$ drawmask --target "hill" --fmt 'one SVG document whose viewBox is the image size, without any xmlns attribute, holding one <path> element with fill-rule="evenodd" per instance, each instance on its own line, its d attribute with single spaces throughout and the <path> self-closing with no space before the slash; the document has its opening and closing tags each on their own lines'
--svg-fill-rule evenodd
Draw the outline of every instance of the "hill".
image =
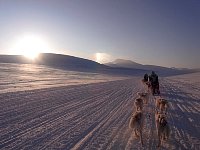
<svg viewBox="0 0 200 150">
<path fill-rule="evenodd" d="M 101 64 L 94 61 L 82 58 L 66 55 L 47 53 L 41 53 L 38 57 L 38 58 L 34 60 L 28 59 L 26 57 L 18 55 L 0 55 L 0 63 L 9 63 L 30 64 L 34 64 L 50 66 L 51 67 L 60 69 L 85 72 L 99 73 L 115 75 L 132 76 L 142 76 L 146 73 L 150 73 L 151 69 L 157 72 L 160 76 L 167 76 L 183 74 L 188 73 L 195 72 L 194 70 L 186 69 L 182 70 L 169 68 L 158 66 L 148 65 L 144 65 L 133 62 L 129 60 L 125 60 L 119 59 L 111 63 L 105 64 Z"/>
<path fill-rule="evenodd" d="M 190 69 L 186 69 L 170 68 L 160 66 L 152 65 L 146 65 L 140 64 L 130 60 L 118 59 L 115 60 L 115 61 L 104 64 L 111 67 L 119 68 L 123 68 L 136 69 L 146 70 L 148 74 L 149 73 L 152 71 L 156 71 L 159 75 L 163 76 L 167 76 L 183 74 L 188 73 L 196 72 L 197 70 Z"/>
<path fill-rule="evenodd" d="M 140 76 L 142 75 L 147 71 L 145 70 L 140 69 L 122 68 L 117 68 L 111 67 L 98 63 L 94 61 L 82 58 L 66 55 L 57 54 L 47 53 L 41 53 L 38 57 L 37 59 L 33 60 L 28 59 L 23 56 L 17 55 L 0 55 L 0 63 L 9 63 L 28 64 L 34 64 L 50 66 L 51 67 L 60 69 L 76 71 L 87 72 L 99 73 L 117 75 L 129 76 L 136 75 Z"/>
</svg>

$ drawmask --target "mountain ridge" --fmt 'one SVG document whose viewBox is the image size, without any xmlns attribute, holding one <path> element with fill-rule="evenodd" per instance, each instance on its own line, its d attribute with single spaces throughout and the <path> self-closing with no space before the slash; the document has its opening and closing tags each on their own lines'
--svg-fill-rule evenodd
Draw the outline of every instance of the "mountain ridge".
<svg viewBox="0 0 200 150">
<path fill-rule="evenodd" d="M 146 65 L 147 68 L 143 67 L 144 65 L 139 64 L 135 62 L 129 61 L 125 61 L 121 59 L 118 59 L 118 64 L 120 60 L 120 62 L 126 64 L 128 63 L 131 67 L 133 64 L 138 67 L 132 68 L 121 66 L 120 67 L 117 63 L 115 66 L 110 66 L 105 64 L 101 64 L 92 60 L 77 57 L 73 56 L 60 54 L 46 53 L 42 53 L 34 60 L 29 59 L 21 55 L 0 55 L 0 63 L 19 63 L 23 64 L 24 63 L 33 64 L 44 65 L 60 69 L 70 70 L 74 71 L 89 72 L 99 73 L 116 75 L 131 76 L 142 76 L 146 73 L 151 73 L 149 72 L 153 70 L 155 71 L 161 76 L 167 76 L 183 74 L 193 72 L 191 71 L 179 70 L 173 69 L 157 66 L 149 69 L 148 67 L 151 65 Z"/>
<path fill-rule="evenodd" d="M 105 63 L 105 65 L 112 66 L 114 65 L 115 66 L 129 68 L 136 68 L 140 67 L 138 68 L 145 67 L 145 69 L 148 69 L 149 66 L 150 67 L 157 67 L 168 68 L 170 67 L 166 67 L 155 65 L 147 65 L 141 64 L 131 60 L 119 59 L 117 59 L 111 62 Z M 150 71 L 152 69 L 150 68 L 149 68 Z M 178 68 L 173 68 L 176 69 Z M 172 67 L 171 69 L 173 69 Z"/>
</svg>

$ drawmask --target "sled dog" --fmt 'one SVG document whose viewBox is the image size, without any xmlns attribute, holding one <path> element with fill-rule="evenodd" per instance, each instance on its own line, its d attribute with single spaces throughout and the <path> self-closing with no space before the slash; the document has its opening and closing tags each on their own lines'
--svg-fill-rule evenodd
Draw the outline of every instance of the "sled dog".
<svg viewBox="0 0 200 150">
<path fill-rule="evenodd" d="M 162 112 L 167 112 L 167 110 L 169 106 L 169 105 L 167 100 L 160 97 L 159 97 L 155 99 L 156 101 L 156 108 L 160 110 Z"/>
<path fill-rule="evenodd" d="M 134 129 L 135 136 L 140 137 L 140 141 L 143 146 L 142 129 L 143 131 L 143 121 L 144 121 L 142 112 L 140 111 L 136 111 L 136 112 L 132 114 L 129 124 L 129 128 Z"/>
<path fill-rule="evenodd" d="M 164 114 L 160 112 L 157 111 L 155 115 L 155 120 L 157 131 L 158 141 L 158 145 L 156 146 L 160 147 L 163 141 L 164 140 L 169 139 L 170 129 L 169 125 L 166 118 L 166 114 Z"/>
<path fill-rule="evenodd" d="M 145 104 L 147 104 L 149 99 L 149 93 L 145 92 L 139 93 L 138 91 L 137 95 L 141 98 L 142 98 Z"/>
<path fill-rule="evenodd" d="M 143 99 L 141 98 L 136 98 L 134 104 L 136 108 L 136 111 L 142 111 L 143 107 Z"/>
</svg>

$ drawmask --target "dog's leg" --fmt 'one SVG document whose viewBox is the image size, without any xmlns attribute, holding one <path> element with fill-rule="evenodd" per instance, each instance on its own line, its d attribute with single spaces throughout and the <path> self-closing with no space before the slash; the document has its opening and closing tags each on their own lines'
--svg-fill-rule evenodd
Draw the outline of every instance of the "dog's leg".
<svg viewBox="0 0 200 150">
<path fill-rule="evenodd" d="M 157 136 L 158 134 L 158 121 L 156 119 L 156 124 Z"/>
<path fill-rule="evenodd" d="M 161 136 L 161 146 L 162 144 L 165 139 L 165 132 L 163 132 Z"/>
<path fill-rule="evenodd" d="M 160 104 L 160 108 L 159 108 L 161 113 L 163 113 L 163 108 L 162 104 Z"/>
<path fill-rule="evenodd" d="M 162 137 L 161 140 L 162 138 L 161 143 L 162 145 L 162 142 L 166 140 L 166 129 L 165 126 L 162 134 Z"/>
<path fill-rule="evenodd" d="M 167 140 L 167 128 L 164 133 L 163 138 L 164 141 Z"/>
<path fill-rule="evenodd" d="M 147 98 L 145 96 L 144 99 L 145 104 L 147 104 Z"/>
<path fill-rule="evenodd" d="M 134 132 L 136 137 L 138 137 L 137 130 L 135 127 Z"/>
<path fill-rule="evenodd" d="M 159 108 L 160 106 L 160 104 L 159 99 L 155 99 L 156 104 L 156 108 Z"/>
<path fill-rule="evenodd" d="M 158 130 L 158 143 L 157 147 L 160 147 L 161 143 L 161 137 L 159 129 Z"/>
<path fill-rule="evenodd" d="M 142 129 L 140 127 L 139 131 L 140 129 L 140 140 L 142 147 L 143 145 L 143 140 L 142 133 Z"/>
<path fill-rule="evenodd" d="M 162 114 L 163 112 L 164 114 L 165 108 L 164 104 L 161 103 L 160 106 L 160 110 Z"/>
<path fill-rule="evenodd" d="M 170 129 L 169 125 L 167 125 L 166 130 L 166 138 L 168 141 L 170 133 Z"/>
</svg>

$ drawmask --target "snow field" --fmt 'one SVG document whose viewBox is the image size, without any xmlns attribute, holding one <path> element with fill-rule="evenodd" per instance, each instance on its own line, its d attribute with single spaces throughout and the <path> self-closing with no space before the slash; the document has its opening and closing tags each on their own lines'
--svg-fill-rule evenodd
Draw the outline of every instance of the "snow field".
<svg viewBox="0 0 200 150">
<path fill-rule="evenodd" d="M 84 72 L 72 71 L 57 69 L 42 65 L 30 64 L 16 64 L 4 63 L 0 63 L 0 93 L 14 92 L 28 90 L 39 89 L 44 88 L 57 87 L 71 85 L 85 84 L 101 82 L 117 80 L 126 79 L 125 77 L 113 76 L 100 74 L 96 73 Z"/>
<path fill-rule="evenodd" d="M 9 92 L 0 94 L 0 149 L 12 149 L 16 150 L 20 149 L 75 149 L 97 149 L 102 150 L 109 149 L 118 150 L 144 149 L 155 150 L 158 141 L 156 133 L 155 120 L 154 116 L 155 110 L 155 104 L 154 97 L 150 96 L 148 104 L 144 106 L 145 121 L 143 135 L 144 147 L 141 146 L 139 139 L 135 137 L 132 130 L 128 126 L 131 115 L 134 110 L 133 103 L 138 91 L 143 92 L 144 88 L 140 81 L 140 78 L 133 77 L 132 79 L 77 85 L 54 87 L 24 91 Z M 200 149 L 200 118 L 199 114 L 200 108 L 200 93 L 195 90 L 200 91 L 200 84 L 189 80 L 192 75 L 187 75 L 187 83 L 180 77 L 160 78 L 161 88 L 161 96 L 169 101 L 170 107 L 167 114 L 171 130 L 170 139 L 164 143 L 160 149 L 167 150 L 187 149 L 194 150 Z"/>
</svg>

